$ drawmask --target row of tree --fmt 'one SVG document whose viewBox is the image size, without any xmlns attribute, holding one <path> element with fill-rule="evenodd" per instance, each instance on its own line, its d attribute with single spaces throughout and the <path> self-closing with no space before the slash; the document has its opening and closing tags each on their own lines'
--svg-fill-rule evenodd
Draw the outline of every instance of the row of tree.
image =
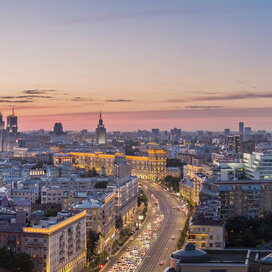
<svg viewBox="0 0 272 272">
<path fill-rule="evenodd" d="M 0 268 L 3 268 L 10 272 L 14 272 L 18 271 L 25 272 L 32 272 L 34 268 L 34 264 L 29 254 L 23 253 L 16 253 L 9 250 L 5 247 L 4 247 L 0 249 Z"/>
<path fill-rule="evenodd" d="M 272 221 L 272 213 L 267 213 L 261 216 L 250 219 L 243 217 L 236 217 L 227 221 L 226 227 L 226 247 L 255 247 L 267 242 L 272 242 L 272 227 L 271 229 Z"/>
<path fill-rule="evenodd" d="M 166 176 L 162 181 L 163 184 L 170 189 L 171 189 L 175 192 L 179 192 L 179 184 L 180 178 L 170 176 Z"/>
</svg>

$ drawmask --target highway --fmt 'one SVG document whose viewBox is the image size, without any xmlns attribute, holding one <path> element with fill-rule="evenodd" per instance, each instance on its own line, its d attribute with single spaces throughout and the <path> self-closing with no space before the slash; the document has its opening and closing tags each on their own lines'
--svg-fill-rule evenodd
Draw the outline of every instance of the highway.
<svg viewBox="0 0 272 272">
<path fill-rule="evenodd" d="M 154 271 L 159 272 L 169 265 L 171 253 L 176 250 L 176 247 L 180 232 L 184 225 L 186 218 L 184 211 L 178 211 L 177 206 L 180 206 L 180 202 L 170 193 L 155 183 L 142 182 L 143 188 L 148 198 L 148 211 L 146 219 L 140 230 L 135 233 L 130 240 L 126 243 L 124 247 L 116 256 L 112 257 L 102 271 L 123 271 L 152 272 Z"/>
<path fill-rule="evenodd" d="M 165 215 L 157 234 L 157 239 L 152 243 L 150 248 L 147 252 L 145 257 L 136 272 L 152 272 L 154 271 L 159 272 L 164 270 L 168 265 L 169 267 L 171 253 L 176 250 L 176 248 L 181 229 L 183 229 L 184 224 L 186 219 L 185 213 L 176 209 L 176 207 L 180 205 L 179 201 L 170 193 L 159 186 L 155 184 L 150 184 L 145 187 L 147 191 L 148 195 L 153 193 L 158 200 L 161 212 Z"/>
</svg>

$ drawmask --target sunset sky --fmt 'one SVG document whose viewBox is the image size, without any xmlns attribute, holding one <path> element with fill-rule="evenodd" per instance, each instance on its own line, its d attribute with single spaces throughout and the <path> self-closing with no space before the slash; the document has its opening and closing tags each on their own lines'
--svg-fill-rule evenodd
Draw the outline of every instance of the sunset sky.
<svg viewBox="0 0 272 272">
<path fill-rule="evenodd" d="M 191 0 L 96 0 L 23 0 L 0 0 L 0 110 L 5 118 L 11 111 L 11 107 L 15 107 L 15 113 L 19 116 L 19 130 L 40 129 L 52 129 L 55 121 L 62 122 L 65 129 L 84 129 L 93 130 L 98 123 L 99 111 L 103 112 L 104 122 L 108 130 L 132 130 L 157 128 L 166 129 L 176 127 L 186 130 L 221 130 L 225 128 L 238 129 L 238 122 L 243 121 L 254 129 L 263 129 L 272 130 L 272 0 Z"/>
</svg>

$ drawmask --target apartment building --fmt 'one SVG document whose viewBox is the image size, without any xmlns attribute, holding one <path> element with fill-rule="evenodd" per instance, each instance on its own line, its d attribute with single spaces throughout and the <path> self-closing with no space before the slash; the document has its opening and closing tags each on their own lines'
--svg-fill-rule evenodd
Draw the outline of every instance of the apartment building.
<svg viewBox="0 0 272 272">
<path fill-rule="evenodd" d="M 61 204 L 62 202 L 62 197 L 64 190 L 58 186 L 43 186 L 41 189 L 41 203 L 44 204 Z"/>
<path fill-rule="evenodd" d="M 224 230 L 224 224 L 221 222 L 216 221 L 212 220 L 202 219 L 203 220 L 193 221 L 189 227 L 189 231 L 187 241 L 193 243 L 197 248 L 206 249 L 222 249 L 225 247 Z"/>
<path fill-rule="evenodd" d="M 221 219 L 226 220 L 233 217 L 238 216 L 244 216 L 248 218 L 251 218 L 262 215 L 265 212 L 272 212 L 272 205 L 271 201 L 272 197 L 272 180 L 268 181 L 264 180 L 260 181 L 246 180 L 240 180 L 240 181 L 217 183 L 221 202 L 220 215 Z"/>
<path fill-rule="evenodd" d="M 84 211 L 77 213 L 59 213 L 57 217 L 53 217 L 46 220 L 42 220 L 36 225 L 29 227 L 23 227 L 24 243 L 24 252 L 28 253 L 33 259 L 35 266 L 35 272 L 63 272 L 67 271 L 76 272 L 80 272 L 86 265 L 86 212 Z"/>
<path fill-rule="evenodd" d="M 82 201 L 74 203 L 72 206 L 74 210 L 82 211 L 86 210 L 86 231 L 93 230 L 100 234 L 98 249 L 101 253 L 110 242 L 115 232 L 115 219 L 116 213 L 115 209 L 116 199 L 116 191 L 102 191 L 100 192 L 92 192 L 87 198 Z"/>
</svg>

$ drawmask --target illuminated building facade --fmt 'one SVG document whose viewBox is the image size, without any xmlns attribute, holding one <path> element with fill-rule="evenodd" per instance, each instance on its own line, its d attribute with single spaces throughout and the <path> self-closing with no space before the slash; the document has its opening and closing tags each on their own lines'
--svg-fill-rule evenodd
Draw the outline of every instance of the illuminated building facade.
<svg viewBox="0 0 272 272">
<path fill-rule="evenodd" d="M 102 113 L 100 111 L 100 116 L 99 123 L 96 129 L 96 143 L 99 144 L 105 144 L 106 142 L 106 128 L 104 126 L 102 117 Z"/>
<path fill-rule="evenodd" d="M 166 160 L 166 152 L 163 150 L 148 150 L 148 155 L 143 157 L 139 156 L 125 156 L 126 160 L 131 166 L 131 174 L 138 177 L 139 179 L 152 181 L 159 180 L 163 178 L 167 175 Z M 116 157 L 124 156 L 124 153 L 108 154 L 103 154 L 102 152 L 88 153 L 78 153 L 72 152 L 65 154 L 59 154 L 55 155 L 55 165 L 57 166 L 66 163 L 72 164 L 76 167 L 84 168 L 87 170 L 95 168 L 98 173 L 103 165 L 106 171 L 107 175 L 114 175 L 114 163 Z"/>
<path fill-rule="evenodd" d="M 54 217 L 49 220 L 40 221 L 38 225 L 23 228 L 24 238 L 24 251 L 30 255 L 35 265 L 34 271 L 41 272 L 63 272 L 67 271 L 74 272 L 79 272 L 83 270 L 86 265 L 86 211 L 79 212 L 81 213 L 73 214 L 61 213 L 58 217 Z"/>
</svg>

